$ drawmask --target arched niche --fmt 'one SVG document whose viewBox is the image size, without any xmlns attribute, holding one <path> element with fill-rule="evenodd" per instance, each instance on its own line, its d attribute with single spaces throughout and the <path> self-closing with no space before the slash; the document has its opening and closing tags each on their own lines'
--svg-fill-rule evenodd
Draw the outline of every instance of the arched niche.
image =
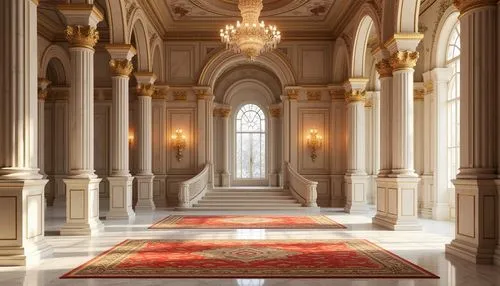
<svg viewBox="0 0 500 286">
<path fill-rule="evenodd" d="M 260 81 L 253 79 L 241 79 L 230 86 L 226 91 L 222 100 L 222 103 L 232 106 L 234 110 L 238 109 L 241 105 L 248 103 L 253 103 L 260 106 L 264 110 L 275 102 L 275 98 L 270 88 L 264 83 Z"/>
<path fill-rule="evenodd" d="M 231 51 L 225 50 L 214 55 L 207 63 L 202 70 L 199 77 L 198 84 L 200 86 L 209 86 L 213 89 L 216 82 L 220 75 L 229 70 L 242 64 L 258 64 L 265 67 L 274 73 L 280 81 L 282 87 L 295 85 L 296 81 L 293 69 L 288 59 L 277 51 L 265 53 L 257 57 L 254 62 L 250 62 L 246 57 L 240 54 L 236 54 Z"/>
<path fill-rule="evenodd" d="M 60 46 L 55 44 L 48 47 L 44 52 L 42 56 L 38 74 L 40 78 L 44 78 L 48 79 L 52 81 L 52 85 L 69 85 L 71 79 L 70 74 L 71 68 L 69 56 L 66 50 Z"/>
</svg>

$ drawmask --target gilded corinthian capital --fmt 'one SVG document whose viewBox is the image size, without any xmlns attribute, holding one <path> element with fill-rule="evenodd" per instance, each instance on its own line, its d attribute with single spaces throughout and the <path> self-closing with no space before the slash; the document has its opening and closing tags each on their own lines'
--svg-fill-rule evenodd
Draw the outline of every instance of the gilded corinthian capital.
<svg viewBox="0 0 500 286">
<path fill-rule="evenodd" d="M 365 90 L 361 90 L 358 89 L 349 91 L 345 94 L 346 102 L 348 103 L 361 101 L 365 101 L 366 99 L 366 92 Z"/>
<path fill-rule="evenodd" d="M 492 5 L 496 6 L 497 4 L 497 0 L 454 0 L 454 4 L 462 14 L 472 9 L 485 6 Z"/>
<path fill-rule="evenodd" d="M 96 28 L 91 26 L 74 25 L 70 25 L 66 27 L 65 32 L 66 38 L 71 45 L 75 47 L 80 47 L 93 48 L 99 40 L 99 33 Z"/>
<path fill-rule="evenodd" d="M 389 60 L 387 59 L 382 59 L 382 60 L 378 62 L 375 66 L 376 69 L 380 76 L 380 78 L 391 77 L 392 77 L 392 74 L 393 70 Z"/>
<path fill-rule="evenodd" d="M 152 97 L 155 92 L 155 88 L 153 84 L 138 84 L 137 89 L 137 95 L 140 96 L 145 96 Z"/>
<path fill-rule="evenodd" d="M 410 68 L 414 68 L 415 67 L 419 57 L 419 53 L 415 51 L 396 51 L 398 52 L 394 53 L 390 60 L 391 65 L 394 70 Z"/>
<path fill-rule="evenodd" d="M 130 60 L 124 59 L 111 59 L 109 62 L 110 67 L 111 71 L 114 76 L 122 76 L 129 77 L 129 76 L 133 70 L 133 65 Z"/>
</svg>

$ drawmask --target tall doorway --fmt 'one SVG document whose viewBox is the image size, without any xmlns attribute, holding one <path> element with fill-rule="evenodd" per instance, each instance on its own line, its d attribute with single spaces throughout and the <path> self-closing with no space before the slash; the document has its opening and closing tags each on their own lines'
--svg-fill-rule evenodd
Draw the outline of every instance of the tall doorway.
<svg viewBox="0 0 500 286">
<path fill-rule="evenodd" d="M 243 104 L 236 113 L 235 119 L 235 149 L 236 153 L 234 159 L 234 175 L 235 173 L 234 183 L 238 185 L 265 185 L 268 183 L 267 178 L 267 146 L 266 142 L 267 128 L 266 116 L 260 107 L 255 104 Z"/>
</svg>

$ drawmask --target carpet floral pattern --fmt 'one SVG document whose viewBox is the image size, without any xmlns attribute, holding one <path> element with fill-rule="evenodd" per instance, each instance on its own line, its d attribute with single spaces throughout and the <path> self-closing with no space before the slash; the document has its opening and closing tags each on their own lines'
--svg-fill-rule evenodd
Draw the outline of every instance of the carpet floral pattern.
<svg viewBox="0 0 500 286">
<path fill-rule="evenodd" d="M 127 240 L 79 267 L 65 274 L 62 278 L 300 278 L 438 278 L 437 276 L 366 240 L 351 240 L 158 240 Z"/>
<path fill-rule="evenodd" d="M 330 229 L 345 229 L 345 226 L 325 216 L 236 216 L 227 215 L 217 216 L 191 216 L 173 215 L 165 218 L 151 226 L 150 229 L 242 229 Z"/>
</svg>

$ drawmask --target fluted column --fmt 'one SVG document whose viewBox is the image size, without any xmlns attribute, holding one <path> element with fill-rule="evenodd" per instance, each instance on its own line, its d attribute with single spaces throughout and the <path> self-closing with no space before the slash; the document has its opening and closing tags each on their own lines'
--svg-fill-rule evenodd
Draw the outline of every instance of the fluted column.
<svg viewBox="0 0 500 286">
<path fill-rule="evenodd" d="M 45 163 L 45 127 L 45 102 L 48 96 L 48 92 L 47 87 L 52 83 L 48 80 L 43 78 L 39 78 L 38 81 L 38 162 L 40 173 L 44 179 L 47 178 L 44 167 Z M 54 199 L 54 193 L 45 191 L 44 200 L 44 207 L 48 207 L 47 206 L 49 200 L 51 206 Z"/>
<path fill-rule="evenodd" d="M 346 94 L 347 108 L 347 171 L 345 176 L 346 186 L 346 199 L 345 212 L 349 213 L 358 212 L 363 212 L 368 210 L 367 200 L 368 184 L 368 177 L 366 171 L 366 159 L 365 138 L 366 134 L 365 109 L 366 91 L 365 90 L 368 79 L 360 78 L 351 78 L 346 85 L 346 90 L 349 90 Z"/>
<path fill-rule="evenodd" d="M 69 109 L 69 143 L 70 147 L 69 169 L 69 177 L 64 180 L 66 187 L 66 223 L 61 230 L 61 235 L 90 235 L 104 226 L 99 219 L 99 185 L 101 181 L 95 173 L 94 164 L 94 47 L 100 37 L 96 27 L 98 22 L 102 21 L 103 15 L 97 8 L 91 5 L 78 4 L 59 5 L 59 10 L 66 19 L 67 25 L 65 32 L 70 46 L 71 70 L 71 84 L 68 103 Z"/>
<path fill-rule="evenodd" d="M 392 55 L 389 60 L 393 75 L 392 82 L 392 99 L 390 103 L 391 113 L 391 134 L 392 140 L 391 149 L 391 171 L 386 177 L 383 173 L 378 179 L 378 198 L 377 213 L 373 220 L 375 224 L 394 230 L 420 230 L 421 227 L 418 222 L 418 187 L 419 179 L 414 169 L 414 90 L 413 81 L 414 67 L 420 55 L 415 50 L 423 35 L 419 34 L 397 34 L 386 44 L 386 48 Z"/>
<path fill-rule="evenodd" d="M 115 44 L 106 46 L 107 51 L 110 53 L 111 59 L 109 63 L 112 76 L 112 91 L 111 146 L 112 170 L 111 174 L 107 179 L 109 184 L 110 198 L 110 207 L 106 219 L 131 219 L 136 216 L 132 208 L 132 183 L 134 178 L 130 175 L 129 166 L 129 142 L 128 138 L 129 124 L 129 77 L 133 69 L 131 59 L 136 53 L 135 48 L 130 45 L 124 45 Z"/>
<path fill-rule="evenodd" d="M 39 172 L 38 166 L 37 149 L 38 138 L 37 85 L 37 6 L 33 0 L 6 0 L 0 2 L 0 16 L 2 23 L 0 27 L 0 63 L 0 86 L 2 90 L 0 98 L 0 266 L 9 265 L 22 265 L 34 263 L 44 254 L 50 250 L 44 239 L 44 188 L 47 182 Z"/>
<path fill-rule="evenodd" d="M 287 180 L 286 176 L 287 172 L 286 165 L 290 160 L 290 140 L 289 129 L 290 123 L 289 104 L 288 95 L 283 95 L 281 96 L 283 115 L 282 136 L 283 140 L 282 145 L 282 165 L 281 169 L 282 171 L 282 175 L 280 181 L 280 186 L 287 188 Z"/>
<path fill-rule="evenodd" d="M 498 179 L 497 169 L 499 164 L 498 149 L 498 101 L 499 95 L 497 76 L 499 69 L 495 60 L 498 56 L 498 44 L 497 40 L 499 20 L 497 4 L 497 0 L 456 0 L 455 4 L 460 11 L 461 43 L 461 53 L 460 57 L 461 71 L 460 117 L 460 170 L 454 183 L 456 192 L 456 214 L 457 218 L 455 239 L 446 248 L 447 253 L 458 256 L 475 263 L 488 264 L 493 263 L 498 236 L 498 229 L 492 226 L 498 225 L 498 204 L 497 197 L 500 183 Z"/>
<path fill-rule="evenodd" d="M 392 157 L 391 150 L 392 144 L 391 137 L 392 131 L 392 107 L 391 109 L 393 91 L 392 86 L 393 77 L 392 76 L 392 67 L 390 64 L 388 59 L 382 59 L 376 64 L 376 68 L 379 75 L 380 83 L 380 166 L 379 177 L 386 177 L 392 171 Z"/>
<path fill-rule="evenodd" d="M 268 151 L 269 149 L 268 160 L 268 169 L 269 185 L 274 187 L 279 185 L 279 167 L 277 161 L 276 147 L 279 146 L 277 142 L 278 138 L 278 121 L 280 117 L 281 113 L 281 106 L 277 105 L 274 105 L 269 108 L 270 117 L 268 147 L 269 145 Z"/>
<path fill-rule="evenodd" d="M 198 162 L 200 169 L 204 168 L 205 164 L 210 164 L 209 187 L 213 189 L 214 177 L 214 170 L 213 166 L 214 158 L 214 137 L 213 133 L 214 99 L 211 88 L 203 86 L 194 87 L 194 91 L 197 97 L 198 127 Z"/>
<path fill-rule="evenodd" d="M 138 85 L 137 90 L 138 105 L 137 112 L 137 145 L 138 149 L 137 172 L 135 175 L 137 186 L 137 196 L 138 200 L 135 209 L 136 211 L 145 210 L 151 210 L 155 209 L 153 198 L 153 182 L 154 176 L 152 172 L 152 97 L 155 91 L 154 84 L 156 77 L 154 73 L 144 72 L 139 72 L 134 75 L 136 77 Z"/>
<path fill-rule="evenodd" d="M 230 179 L 231 173 L 229 169 L 231 155 L 228 153 L 230 152 L 229 147 L 229 119 L 231 112 L 231 106 L 222 106 L 215 110 L 214 111 L 214 116 L 217 115 L 221 117 L 222 123 L 222 133 L 223 135 L 221 145 L 222 143 L 222 164 L 221 183 L 222 187 L 230 187 Z"/>
</svg>

